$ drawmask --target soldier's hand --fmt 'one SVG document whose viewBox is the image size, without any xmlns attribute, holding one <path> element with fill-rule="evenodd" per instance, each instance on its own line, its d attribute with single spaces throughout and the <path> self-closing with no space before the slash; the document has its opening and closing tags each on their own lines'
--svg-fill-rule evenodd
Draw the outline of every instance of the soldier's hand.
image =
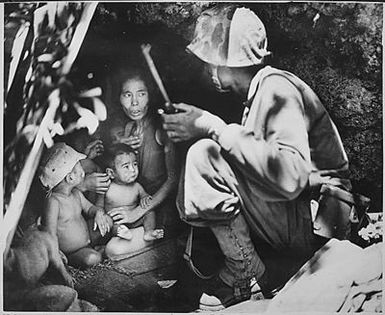
<svg viewBox="0 0 385 315">
<path fill-rule="evenodd" d="M 172 141 L 177 142 L 186 141 L 195 138 L 209 137 L 213 127 L 225 126 L 224 122 L 221 118 L 194 106 L 183 103 L 173 104 L 178 113 L 170 114 L 161 114 L 163 119 L 163 127 L 167 133 L 168 136 Z"/>
</svg>

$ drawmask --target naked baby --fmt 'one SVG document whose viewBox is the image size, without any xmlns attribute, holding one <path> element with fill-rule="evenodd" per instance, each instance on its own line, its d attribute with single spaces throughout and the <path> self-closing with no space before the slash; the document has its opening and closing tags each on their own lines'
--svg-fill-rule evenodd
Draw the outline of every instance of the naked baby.
<svg viewBox="0 0 385 315">
<path fill-rule="evenodd" d="M 131 228 L 135 228 L 143 225 L 144 229 L 144 233 L 143 240 L 150 241 L 162 238 L 164 234 L 163 229 L 156 229 L 156 217 L 154 211 L 144 211 L 151 206 L 151 197 L 144 189 L 141 184 L 136 181 L 139 172 L 136 155 L 133 149 L 126 144 L 120 143 L 112 146 L 106 153 L 105 158 L 107 166 L 106 173 L 109 174 L 112 181 L 110 186 L 104 197 L 97 202 L 100 207 L 103 203 L 106 211 L 112 218 L 115 224 L 115 234 L 121 238 L 129 240 L 132 238 Z"/>
<path fill-rule="evenodd" d="M 39 178 L 44 187 L 48 190 L 48 194 L 41 221 L 42 229 L 48 232 L 58 240 L 59 248 L 67 257 L 69 264 L 76 267 L 85 268 L 90 267 L 102 261 L 102 254 L 91 247 L 90 236 L 86 221 L 83 214 L 87 217 L 94 219 L 94 230 L 99 229 L 102 236 L 109 232 L 112 226 L 112 222 L 109 216 L 104 212 L 103 208 L 97 207 L 87 200 L 78 188 L 83 183 L 85 174 L 79 161 L 86 158 L 85 154 L 80 154 L 71 147 L 63 143 L 57 143 L 48 151 L 41 164 L 41 173 Z"/>
</svg>

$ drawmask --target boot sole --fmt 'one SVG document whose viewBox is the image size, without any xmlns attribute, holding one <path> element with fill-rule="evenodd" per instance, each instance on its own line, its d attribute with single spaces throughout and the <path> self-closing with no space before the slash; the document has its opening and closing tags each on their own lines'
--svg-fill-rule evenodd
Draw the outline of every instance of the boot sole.
<svg viewBox="0 0 385 315">
<path fill-rule="evenodd" d="M 222 305 L 213 306 L 209 305 L 201 304 L 200 303 L 199 308 L 196 312 L 208 312 L 206 311 L 214 312 L 224 310 L 226 307 Z"/>
</svg>

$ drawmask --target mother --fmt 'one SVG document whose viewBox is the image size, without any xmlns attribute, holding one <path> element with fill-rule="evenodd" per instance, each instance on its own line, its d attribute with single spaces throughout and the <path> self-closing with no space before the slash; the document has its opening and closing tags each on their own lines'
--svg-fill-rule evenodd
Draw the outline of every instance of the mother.
<svg viewBox="0 0 385 315">
<path fill-rule="evenodd" d="M 119 122 L 118 120 L 112 122 L 113 125 L 109 132 L 109 136 L 113 143 L 125 143 L 137 151 L 139 163 L 139 175 L 138 180 L 145 189 L 152 197 L 152 204 L 139 214 L 134 214 L 122 209 L 114 210 L 111 214 L 113 218 L 119 217 L 119 224 L 135 222 L 148 211 L 155 210 L 158 219 L 156 223 L 164 228 L 167 235 L 177 216 L 175 205 L 175 191 L 177 184 L 177 168 L 175 147 L 161 128 L 161 123 L 155 111 L 154 103 L 155 99 L 150 80 L 142 69 L 130 67 L 121 69 L 115 72 L 114 76 L 110 82 L 111 90 L 109 95 L 113 106 L 117 103 L 119 110 L 119 117 L 125 118 Z M 122 258 L 126 255 L 147 245 L 138 234 L 142 233 L 141 229 L 133 232 L 134 236 L 131 241 L 115 237 L 107 244 L 106 253 L 110 258 Z"/>
</svg>

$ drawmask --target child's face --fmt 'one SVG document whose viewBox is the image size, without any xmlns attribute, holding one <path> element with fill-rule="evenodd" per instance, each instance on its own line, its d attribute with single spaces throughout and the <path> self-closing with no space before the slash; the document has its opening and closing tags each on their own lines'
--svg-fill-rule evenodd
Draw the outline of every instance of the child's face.
<svg viewBox="0 0 385 315">
<path fill-rule="evenodd" d="M 82 183 L 84 179 L 85 175 L 85 173 L 83 167 L 82 167 L 80 162 L 81 161 L 77 162 L 71 172 L 71 178 L 72 176 L 74 186 L 76 186 Z"/>
<path fill-rule="evenodd" d="M 124 153 L 117 155 L 115 158 L 114 164 L 115 164 L 114 170 L 114 174 L 115 176 L 114 180 L 119 182 L 122 183 L 127 184 L 131 183 L 135 181 L 137 177 L 139 172 L 138 167 L 138 165 L 135 154 L 131 153 Z"/>
<path fill-rule="evenodd" d="M 122 86 L 120 97 L 120 102 L 126 115 L 132 120 L 137 121 L 143 119 L 147 113 L 148 109 L 149 95 L 148 90 L 145 84 L 142 79 L 136 78 L 125 80 Z"/>
</svg>

